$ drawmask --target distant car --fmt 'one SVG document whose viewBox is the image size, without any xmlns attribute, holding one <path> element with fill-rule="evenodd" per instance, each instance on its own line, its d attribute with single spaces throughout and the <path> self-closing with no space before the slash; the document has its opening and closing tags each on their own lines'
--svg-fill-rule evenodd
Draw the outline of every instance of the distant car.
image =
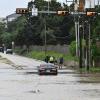
<svg viewBox="0 0 100 100">
<path fill-rule="evenodd" d="M 38 68 L 38 74 L 40 75 L 44 75 L 42 74 L 46 75 L 44 74 L 50 74 L 57 75 L 58 74 L 58 70 L 56 65 L 49 63 L 44 63 L 46 64 L 41 64 Z"/>
<path fill-rule="evenodd" d="M 7 49 L 6 52 L 6 54 L 12 54 L 13 52 L 13 50 L 11 49 Z"/>
<path fill-rule="evenodd" d="M 0 47 L 0 52 L 3 52 L 3 47 Z"/>
</svg>

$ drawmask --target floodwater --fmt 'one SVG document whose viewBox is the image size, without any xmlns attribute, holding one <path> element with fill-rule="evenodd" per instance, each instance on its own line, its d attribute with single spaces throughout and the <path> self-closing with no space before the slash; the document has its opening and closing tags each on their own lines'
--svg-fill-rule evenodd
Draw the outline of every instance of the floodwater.
<svg viewBox="0 0 100 100">
<path fill-rule="evenodd" d="M 100 78 L 98 74 L 95 78 L 90 76 L 77 74 L 75 73 L 71 70 L 59 70 L 59 74 L 56 76 L 51 75 L 47 75 L 39 76 L 36 71 L 28 70 L 24 69 L 18 70 L 9 65 L 1 63 L 0 66 L 0 100 L 100 100 Z M 95 79 L 96 78 L 97 78 L 97 80 Z"/>
<path fill-rule="evenodd" d="M 32 63 L 29 58 L 29 63 L 27 58 L 26 62 L 28 63 L 26 67 L 25 64 L 25 59 L 24 59 L 24 64 L 23 68 L 20 69 L 7 64 L 1 63 L 0 64 L 0 100 L 100 100 L 100 74 L 80 74 L 75 72 L 75 71 L 67 69 L 59 70 L 59 72 L 57 76 L 55 75 L 45 75 L 39 76 L 37 73 L 36 66 L 33 66 L 33 69 L 32 67 Z M 23 59 L 22 58 L 18 60 L 23 60 Z M 36 64 L 38 64 L 38 62 L 37 60 Z M 21 61 L 20 64 L 22 64 Z M 35 65 L 35 61 L 34 64 Z M 40 65 L 40 62 L 39 63 Z"/>
</svg>

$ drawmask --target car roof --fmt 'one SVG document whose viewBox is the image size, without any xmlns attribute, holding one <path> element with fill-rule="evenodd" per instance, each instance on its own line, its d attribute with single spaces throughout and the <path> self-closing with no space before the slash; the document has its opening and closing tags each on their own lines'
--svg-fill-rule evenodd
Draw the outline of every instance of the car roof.
<svg viewBox="0 0 100 100">
<path fill-rule="evenodd" d="M 13 50 L 11 49 L 6 49 L 9 50 Z"/>
</svg>

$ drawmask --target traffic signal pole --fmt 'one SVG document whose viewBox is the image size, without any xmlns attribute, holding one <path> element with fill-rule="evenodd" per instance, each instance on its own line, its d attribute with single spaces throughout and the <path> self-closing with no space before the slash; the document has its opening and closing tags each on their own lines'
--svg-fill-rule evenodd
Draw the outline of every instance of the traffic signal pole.
<svg viewBox="0 0 100 100">
<path fill-rule="evenodd" d="M 44 24 L 45 30 L 45 34 L 44 39 L 45 37 L 44 45 L 45 49 L 44 47 L 45 51 L 44 49 L 45 53 L 45 58 L 47 55 L 47 30 L 46 19 L 44 17 Z"/>
</svg>

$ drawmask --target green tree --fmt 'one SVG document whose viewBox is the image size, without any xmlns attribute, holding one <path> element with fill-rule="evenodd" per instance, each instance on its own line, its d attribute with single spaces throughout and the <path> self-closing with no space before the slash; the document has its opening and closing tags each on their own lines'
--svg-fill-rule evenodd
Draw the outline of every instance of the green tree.
<svg viewBox="0 0 100 100">
<path fill-rule="evenodd" d="M 1 35 L 2 41 L 2 43 L 6 45 L 6 47 L 11 47 L 11 44 L 13 40 L 12 39 L 12 34 L 8 33 L 9 32 L 5 32 Z"/>
<path fill-rule="evenodd" d="M 76 52 L 76 41 L 72 41 L 70 45 L 70 49 L 69 47 L 71 55 L 74 56 L 75 56 Z"/>
<path fill-rule="evenodd" d="M 2 46 L 3 43 L 2 38 L 2 34 L 4 34 L 6 30 L 5 25 L 7 24 L 3 23 L 0 23 L 0 45 Z"/>
<path fill-rule="evenodd" d="M 29 17 L 28 15 L 24 16 L 22 16 L 12 22 L 9 22 L 8 24 L 8 28 L 7 32 L 12 34 L 12 37 L 14 41 L 15 41 L 17 45 L 28 45 L 26 46 L 35 45 L 44 45 L 44 43 L 45 31 L 46 31 L 47 37 L 47 43 L 50 44 L 69 44 L 72 40 L 73 42 L 74 36 L 75 38 L 74 32 L 72 27 L 74 27 L 73 20 L 75 19 L 71 16 L 59 16 L 56 14 L 40 14 L 36 17 Z M 69 11 L 69 7 L 65 4 L 61 5 L 62 4 L 56 1 L 58 0 L 51 0 L 50 5 L 50 10 L 52 11 L 63 10 L 61 9 Z M 30 2 L 28 5 L 28 8 L 29 6 L 34 4 L 40 11 L 43 10 L 48 10 L 48 2 L 43 0 L 34 0 L 34 2 Z M 46 26 L 46 30 L 45 29 L 45 24 Z M 45 22 L 46 20 L 46 24 Z"/>
</svg>

